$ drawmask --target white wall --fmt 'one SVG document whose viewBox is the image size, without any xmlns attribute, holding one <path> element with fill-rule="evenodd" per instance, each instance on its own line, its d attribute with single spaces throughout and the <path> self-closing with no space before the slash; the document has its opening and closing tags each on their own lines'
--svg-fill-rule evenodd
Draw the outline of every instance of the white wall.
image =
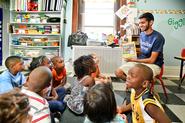
<svg viewBox="0 0 185 123">
<path fill-rule="evenodd" d="M 66 15 L 67 23 L 65 27 L 65 34 L 64 49 L 63 54 L 65 61 L 66 61 L 71 58 L 72 58 L 72 51 L 70 47 L 67 47 L 68 37 L 71 33 L 72 31 L 72 12 L 73 0 L 67 0 Z"/>
</svg>

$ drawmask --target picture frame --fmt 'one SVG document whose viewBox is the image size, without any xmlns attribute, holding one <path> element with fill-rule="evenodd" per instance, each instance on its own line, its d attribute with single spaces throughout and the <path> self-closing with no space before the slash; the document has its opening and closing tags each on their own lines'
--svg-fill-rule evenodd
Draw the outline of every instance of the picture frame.
<svg viewBox="0 0 185 123">
<path fill-rule="evenodd" d="M 129 43 L 124 43 L 122 46 L 123 49 L 122 58 L 137 58 L 137 54 L 136 49 L 135 42 L 127 42 Z"/>
</svg>

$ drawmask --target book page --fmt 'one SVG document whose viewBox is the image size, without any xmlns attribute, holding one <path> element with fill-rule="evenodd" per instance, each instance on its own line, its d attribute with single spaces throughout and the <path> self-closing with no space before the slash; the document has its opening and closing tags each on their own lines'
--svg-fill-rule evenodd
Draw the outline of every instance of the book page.
<svg viewBox="0 0 185 123">
<path fill-rule="evenodd" d="M 124 58 L 137 58 L 136 47 L 134 42 L 131 42 L 123 44 L 122 49 L 123 47 L 123 51 L 122 56 Z"/>
</svg>

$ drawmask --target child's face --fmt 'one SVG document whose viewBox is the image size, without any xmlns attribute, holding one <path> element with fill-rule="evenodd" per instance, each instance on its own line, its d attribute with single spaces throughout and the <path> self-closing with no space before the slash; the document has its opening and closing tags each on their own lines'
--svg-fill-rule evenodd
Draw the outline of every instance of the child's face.
<svg viewBox="0 0 185 123">
<path fill-rule="evenodd" d="M 95 63 L 96 64 L 100 63 L 99 62 L 99 60 L 95 54 L 92 55 L 92 56 Z"/>
<path fill-rule="evenodd" d="M 134 88 L 136 90 L 139 88 L 141 88 L 144 80 L 142 76 L 143 76 L 143 73 L 141 69 L 137 67 L 132 67 L 128 72 L 128 74 L 126 80 L 126 84 L 128 88 Z"/>
<path fill-rule="evenodd" d="M 94 63 L 90 69 L 90 73 L 89 74 L 96 72 L 96 65 L 98 64 Z"/>
<path fill-rule="evenodd" d="M 51 59 L 45 58 L 44 59 L 42 63 L 42 65 L 48 67 L 48 68 L 52 68 L 52 64 L 50 60 Z"/>
<path fill-rule="evenodd" d="M 58 58 L 56 61 L 55 65 L 54 66 L 54 67 L 59 69 L 63 69 L 65 65 L 64 63 L 64 59 L 62 58 Z"/>
<path fill-rule="evenodd" d="M 14 66 L 13 64 L 13 69 L 18 72 L 19 72 L 23 71 L 25 66 L 24 65 L 24 61 L 19 61 L 21 62 L 17 62 Z"/>
</svg>

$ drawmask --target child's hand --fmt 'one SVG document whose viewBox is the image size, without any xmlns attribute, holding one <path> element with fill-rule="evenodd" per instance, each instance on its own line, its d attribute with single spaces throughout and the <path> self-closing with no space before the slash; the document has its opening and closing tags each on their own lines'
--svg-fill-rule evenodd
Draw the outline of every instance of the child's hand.
<svg viewBox="0 0 185 123">
<path fill-rule="evenodd" d="M 122 107 L 121 106 L 117 106 L 117 113 L 120 114 L 123 112 L 122 109 Z"/>
<path fill-rule="evenodd" d="M 61 80 L 60 85 L 63 86 L 66 84 L 66 77 L 65 77 Z"/>
<path fill-rule="evenodd" d="M 125 123 L 128 123 L 127 116 L 124 114 L 120 114 L 123 119 L 124 119 Z"/>
<path fill-rule="evenodd" d="M 51 94 L 52 94 L 51 98 L 53 99 L 51 100 L 57 100 L 58 99 L 58 95 L 55 89 L 53 87 Z"/>
<path fill-rule="evenodd" d="M 55 100 L 54 97 L 55 96 L 48 96 L 46 97 L 45 98 L 45 99 L 50 100 Z"/>
<path fill-rule="evenodd" d="M 107 82 L 112 82 L 111 77 L 109 75 L 107 78 Z"/>
</svg>

